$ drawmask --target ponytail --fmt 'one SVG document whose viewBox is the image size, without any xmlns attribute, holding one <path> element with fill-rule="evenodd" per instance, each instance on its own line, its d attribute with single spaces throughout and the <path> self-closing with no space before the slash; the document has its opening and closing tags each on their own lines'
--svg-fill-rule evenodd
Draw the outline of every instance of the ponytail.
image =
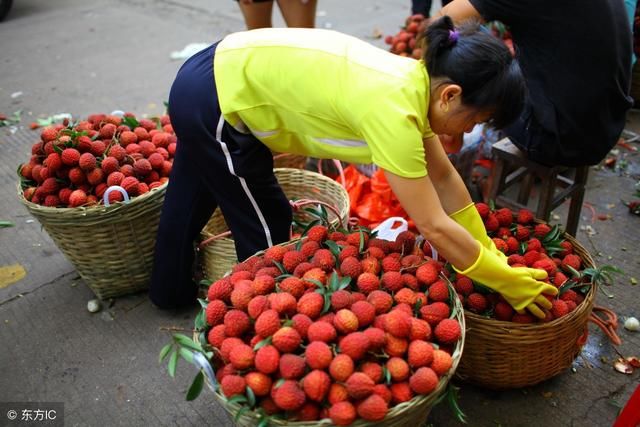
<svg viewBox="0 0 640 427">
<path fill-rule="evenodd" d="M 491 109 L 493 113 L 489 124 L 497 128 L 503 128 L 516 119 L 523 108 L 526 89 L 523 76 L 518 64 L 502 41 L 482 29 L 477 21 L 467 21 L 455 29 L 450 16 L 444 16 L 427 27 L 424 33 L 426 47 L 423 57 L 428 72 L 431 78 L 443 78 L 462 87 L 462 104 L 483 110 Z"/>
</svg>

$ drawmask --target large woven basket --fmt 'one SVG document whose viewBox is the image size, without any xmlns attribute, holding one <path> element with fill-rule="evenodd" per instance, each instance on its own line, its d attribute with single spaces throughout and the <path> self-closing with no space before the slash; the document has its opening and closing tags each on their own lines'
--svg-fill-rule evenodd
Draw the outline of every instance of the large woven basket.
<svg viewBox="0 0 640 427">
<path fill-rule="evenodd" d="M 317 173 L 300 169 L 278 168 L 274 170 L 276 177 L 286 196 L 291 200 L 302 199 L 312 199 L 328 203 L 339 211 L 341 217 L 337 219 L 333 213 L 329 210 L 329 217 L 334 224 L 340 222 L 344 223 L 348 217 L 350 207 L 348 194 L 342 186 L 331 179 Z M 200 261 L 206 278 L 213 281 L 222 277 L 238 261 L 233 238 L 228 236 L 208 242 L 205 246 L 200 248 Z M 218 208 L 200 234 L 203 241 L 225 232 L 229 229 L 220 210 Z M 294 212 L 294 218 L 306 223 L 310 220 L 309 214 L 303 211 Z"/>
<path fill-rule="evenodd" d="M 25 199 L 22 190 L 18 188 L 19 198 L 30 213 L 39 221 L 58 247 L 74 266 L 91 290 L 101 299 L 106 299 L 132 293 L 146 289 L 150 280 L 156 235 L 167 184 L 161 186 L 133 199 L 127 203 L 116 203 L 106 207 L 102 205 L 92 207 L 62 208 L 49 208 L 32 203 Z"/>
<path fill-rule="evenodd" d="M 360 419 L 350 425 L 356 427 L 371 427 L 375 426 L 390 427 L 418 427 L 424 425 L 431 410 L 445 390 L 449 382 L 455 373 L 462 356 L 465 345 L 465 319 L 463 310 L 459 298 L 453 298 L 452 316 L 461 324 L 461 337 L 453 350 L 452 357 L 452 366 L 447 374 L 441 377 L 436 389 L 430 394 L 417 396 L 409 401 L 397 405 L 390 409 L 384 419 L 378 422 L 370 422 Z M 215 388 L 209 379 L 205 376 L 208 387 L 214 392 L 214 397 L 227 412 L 231 421 L 238 427 L 254 427 L 259 425 L 260 421 L 259 415 L 253 411 L 246 411 L 236 419 L 237 414 L 241 407 L 238 403 L 229 403 L 226 397 Z M 295 422 L 273 418 L 268 425 L 280 426 L 303 427 L 332 426 L 331 419 L 326 419 L 310 422 Z M 203 344 L 204 335 L 195 331 L 194 340 Z M 448 286 L 452 286 L 447 280 Z"/>
<path fill-rule="evenodd" d="M 594 304 L 596 285 L 592 284 L 583 302 L 567 315 L 548 323 L 530 324 L 520 324 L 489 319 L 467 311 L 465 315 L 467 325 L 466 346 L 457 374 L 463 381 L 497 390 L 530 386 L 554 377 L 569 368 L 581 350 L 580 340 L 585 334 L 589 317 Z M 575 253 L 580 256 L 585 267 L 595 267 L 594 261 L 584 247 L 566 233 L 563 238 L 573 243 Z"/>
</svg>

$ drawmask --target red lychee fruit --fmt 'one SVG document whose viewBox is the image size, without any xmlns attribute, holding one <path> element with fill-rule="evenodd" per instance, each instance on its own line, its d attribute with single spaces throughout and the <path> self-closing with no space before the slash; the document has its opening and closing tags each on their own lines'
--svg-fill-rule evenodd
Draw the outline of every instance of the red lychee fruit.
<svg viewBox="0 0 640 427">
<path fill-rule="evenodd" d="M 348 308 L 353 303 L 350 291 L 344 290 L 338 290 L 332 294 L 330 299 L 331 301 L 331 308 L 336 312 L 344 308 Z"/>
<path fill-rule="evenodd" d="M 413 368 L 418 368 L 424 366 L 429 366 L 433 359 L 433 345 L 425 341 L 419 340 L 414 340 L 409 344 L 408 353 L 408 361 L 409 365 Z"/>
<path fill-rule="evenodd" d="M 459 339 L 461 334 L 461 330 L 460 325 L 458 321 L 454 319 L 443 319 L 436 327 L 434 330 L 434 335 L 438 341 L 444 344 L 453 344 Z"/>
<path fill-rule="evenodd" d="M 582 266 L 582 262 L 580 257 L 578 255 L 572 254 L 567 254 L 562 260 L 562 267 L 568 270 L 568 266 L 578 271 L 580 270 Z"/>
<path fill-rule="evenodd" d="M 286 380 L 276 389 L 273 395 L 273 399 L 276 405 L 281 409 L 287 411 L 294 411 L 300 409 L 304 404 L 306 400 L 305 392 L 301 389 L 296 381 Z"/>
<path fill-rule="evenodd" d="M 250 320 L 247 314 L 243 311 L 235 309 L 231 309 L 224 315 L 225 333 L 226 335 L 232 337 L 238 337 L 245 333 L 250 327 Z"/>
<path fill-rule="evenodd" d="M 475 206 L 479 214 L 484 221 L 488 216 L 490 212 L 490 208 L 487 204 L 483 203 L 476 203 Z"/>
<path fill-rule="evenodd" d="M 280 359 L 280 355 L 278 351 L 274 346 L 270 345 L 265 345 L 257 350 L 254 359 L 254 363 L 257 370 L 263 373 L 268 375 L 273 373 L 277 371 L 279 366 Z"/>
<path fill-rule="evenodd" d="M 267 396 L 269 393 L 271 388 L 272 382 L 271 378 L 263 373 L 259 372 L 248 372 L 245 376 L 246 385 L 250 388 L 256 396 Z"/>
<path fill-rule="evenodd" d="M 234 368 L 240 370 L 244 370 L 249 368 L 253 366 L 255 356 L 252 348 L 245 344 L 237 344 L 229 356 L 230 361 Z"/>
<path fill-rule="evenodd" d="M 297 309 L 298 313 L 304 314 L 312 319 L 316 319 L 320 314 L 324 306 L 324 299 L 322 295 L 316 292 L 310 292 L 305 294 L 298 300 L 297 305 Z"/>
<path fill-rule="evenodd" d="M 280 329 L 280 320 L 278 312 L 274 310 L 270 309 L 260 314 L 256 321 L 254 326 L 256 334 L 262 337 L 262 338 L 266 338 L 271 336 Z"/>
<path fill-rule="evenodd" d="M 439 376 L 445 375 L 449 370 L 452 366 L 453 362 L 451 355 L 445 351 L 438 349 L 433 351 L 433 355 L 431 365 L 431 369 Z"/>
<path fill-rule="evenodd" d="M 289 379 L 296 379 L 301 378 L 304 374 L 306 370 L 306 363 L 303 357 L 296 355 L 287 353 L 281 356 L 279 362 L 279 371 L 282 378 Z"/>
<path fill-rule="evenodd" d="M 411 389 L 417 394 L 428 394 L 433 391 L 437 387 L 438 383 L 438 377 L 432 369 L 428 367 L 421 367 L 410 377 L 409 382 Z"/>
<path fill-rule="evenodd" d="M 321 269 L 325 271 L 330 271 L 334 268 L 335 264 L 335 259 L 330 250 L 328 249 L 320 249 L 315 252 L 312 258 L 311 263 L 316 267 Z"/>
<path fill-rule="evenodd" d="M 562 300 L 553 300 L 552 303 L 551 313 L 555 319 L 559 318 L 568 314 L 569 310 L 566 302 Z"/>
<path fill-rule="evenodd" d="M 385 326 L 385 331 L 397 337 L 401 338 L 408 337 L 410 333 L 411 327 L 411 315 L 406 313 L 401 310 L 393 310 L 385 316 L 384 328 Z"/>
<path fill-rule="evenodd" d="M 313 241 L 322 242 L 327 239 L 328 233 L 327 227 L 320 225 L 315 225 L 308 230 L 306 235 L 308 239 Z"/>
<path fill-rule="evenodd" d="M 402 381 L 404 382 L 395 383 L 390 386 L 390 390 L 392 399 L 392 402 L 396 405 L 400 403 L 407 402 L 414 397 L 414 392 L 410 387 L 408 381 Z"/>
<path fill-rule="evenodd" d="M 226 306 L 224 302 L 220 300 L 212 300 L 207 306 L 205 310 L 205 315 L 207 323 L 212 326 L 215 326 L 223 322 L 224 317 L 227 311 Z"/>
<path fill-rule="evenodd" d="M 366 272 L 359 275 L 357 279 L 357 286 L 360 292 L 367 295 L 376 290 L 380 289 L 380 283 L 378 277 L 372 273 Z"/>
<path fill-rule="evenodd" d="M 494 307 L 494 315 L 497 320 L 506 321 L 511 321 L 514 314 L 514 310 L 507 302 L 499 301 Z"/>
<path fill-rule="evenodd" d="M 404 359 L 400 357 L 392 357 L 388 359 L 386 364 L 386 368 L 389 372 L 391 379 L 395 382 L 402 381 L 406 380 L 409 376 L 410 372 L 410 368 L 408 363 Z"/>
<path fill-rule="evenodd" d="M 477 293 L 471 293 L 466 299 L 466 304 L 468 309 L 473 312 L 478 313 L 482 313 L 487 310 L 488 306 L 488 301 L 484 295 L 476 292 Z"/>
<path fill-rule="evenodd" d="M 324 399 L 328 392 L 331 384 L 331 380 L 329 376 L 324 370 L 314 369 L 303 378 L 303 389 L 307 397 L 311 400 L 318 402 L 320 402 Z"/>
<path fill-rule="evenodd" d="M 364 333 L 360 332 L 354 332 L 347 335 L 340 340 L 339 345 L 340 352 L 349 356 L 355 361 L 362 359 L 369 349 L 370 343 L 368 337 Z"/>
<path fill-rule="evenodd" d="M 437 302 L 420 307 L 420 314 L 423 320 L 427 321 L 432 327 L 436 326 L 440 321 L 448 317 L 450 313 L 450 309 L 448 305 L 442 302 Z"/>
<path fill-rule="evenodd" d="M 370 327 L 362 331 L 369 340 L 371 350 L 376 350 L 381 348 L 385 345 L 386 341 L 386 335 L 382 329 L 373 327 Z"/>
<path fill-rule="evenodd" d="M 346 309 L 342 309 L 337 312 L 334 318 L 333 322 L 335 327 L 337 331 L 343 334 L 346 334 L 357 331 L 359 326 L 358 318 L 356 316 L 351 310 Z"/>
<path fill-rule="evenodd" d="M 429 286 L 427 296 L 430 301 L 439 302 L 449 301 L 449 288 L 446 283 L 442 280 L 438 280 Z"/>
<path fill-rule="evenodd" d="M 432 263 L 426 263 L 417 268 L 416 273 L 416 277 L 418 281 L 421 285 L 429 286 L 435 282 L 438 278 L 439 271 L 436 266 Z"/>
<path fill-rule="evenodd" d="M 393 304 L 393 298 L 386 292 L 379 290 L 375 290 L 370 293 L 367 297 L 367 301 L 373 305 L 377 314 L 387 313 L 391 308 Z"/>
<path fill-rule="evenodd" d="M 302 340 L 300 335 L 295 329 L 286 326 L 281 328 L 273 335 L 273 339 L 272 344 L 280 351 L 284 353 L 288 353 L 293 352 L 300 346 Z"/>
<path fill-rule="evenodd" d="M 242 395 L 245 393 L 246 383 L 244 378 L 240 376 L 236 375 L 227 375 L 222 378 L 221 383 L 221 390 L 224 395 L 228 398 L 237 395 Z"/>
<path fill-rule="evenodd" d="M 358 404 L 356 409 L 359 416 L 365 420 L 370 421 L 380 421 L 384 419 L 386 415 L 388 410 L 388 406 L 386 401 L 380 396 L 376 394 L 372 394 Z"/>
<path fill-rule="evenodd" d="M 305 351 L 305 355 L 306 361 L 310 368 L 315 369 L 323 369 L 327 368 L 330 364 L 333 358 L 333 354 L 331 349 L 325 342 L 321 341 L 314 341 L 307 345 Z"/>
<path fill-rule="evenodd" d="M 340 266 L 340 272 L 343 276 L 347 276 L 353 279 L 357 279 L 360 274 L 362 274 L 362 266 L 359 260 L 355 257 L 351 256 L 352 257 L 346 257 L 342 262 Z"/>
<path fill-rule="evenodd" d="M 375 385 L 374 381 L 367 375 L 361 372 L 355 372 L 351 375 L 350 375 L 345 384 L 346 385 L 349 396 L 354 399 L 362 399 L 368 396 L 373 393 L 373 389 Z"/>
<path fill-rule="evenodd" d="M 343 401 L 332 404 L 329 410 L 329 417 L 332 423 L 338 426 L 347 426 L 351 424 L 356 420 L 357 416 L 356 409 L 351 402 L 347 401 Z"/>
</svg>

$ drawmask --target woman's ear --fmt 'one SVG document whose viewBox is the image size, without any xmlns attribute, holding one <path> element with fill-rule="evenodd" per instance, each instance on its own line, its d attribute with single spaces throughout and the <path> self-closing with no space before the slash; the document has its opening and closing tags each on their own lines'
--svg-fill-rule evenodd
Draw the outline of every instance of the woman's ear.
<svg viewBox="0 0 640 427">
<path fill-rule="evenodd" d="M 440 107 L 444 112 L 448 112 L 450 107 L 453 109 L 461 102 L 462 89 L 459 85 L 455 84 L 448 84 L 441 89 L 439 99 Z"/>
</svg>

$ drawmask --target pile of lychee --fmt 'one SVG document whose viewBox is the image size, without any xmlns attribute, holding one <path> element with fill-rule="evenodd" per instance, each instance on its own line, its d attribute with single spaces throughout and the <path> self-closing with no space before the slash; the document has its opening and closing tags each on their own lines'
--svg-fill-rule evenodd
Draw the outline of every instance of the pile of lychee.
<svg viewBox="0 0 640 427">
<path fill-rule="evenodd" d="M 393 36 L 389 35 L 385 37 L 385 43 L 390 45 L 390 52 L 401 56 L 410 57 L 421 60 L 423 52 L 420 39 L 421 35 L 424 31 L 427 22 L 423 14 L 415 14 L 405 19 L 405 24 L 396 35 Z"/>
<path fill-rule="evenodd" d="M 229 399 L 238 401 L 237 396 L 251 396 L 252 411 L 289 420 L 312 421 L 329 418 L 334 425 L 349 425 L 358 419 L 381 421 L 395 405 L 435 391 L 440 381 L 452 368 L 454 350 L 461 344 L 462 330 L 457 318 L 460 314 L 452 303 L 456 294 L 442 276 L 443 264 L 424 255 L 412 232 L 403 232 L 392 242 L 370 236 L 368 229 L 349 232 L 331 231 L 321 225 L 314 225 L 299 242 L 272 247 L 236 265 L 230 274 L 210 285 L 205 312 L 208 343 L 213 349 L 219 393 Z"/>
<path fill-rule="evenodd" d="M 514 267 L 527 267 L 545 270 L 549 274 L 545 281 L 560 289 L 556 297 L 546 296 L 552 303 L 552 308 L 545 311 L 546 317 L 540 320 L 528 313 L 518 314 L 499 294 L 491 292 L 485 287 L 464 276 L 453 273 L 450 278 L 465 308 L 474 313 L 499 320 L 520 323 L 548 322 L 566 315 L 574 310 L 582 303 L 589 288 L 576 273 L 580 273 L 586 267 L 571 242 L 565 239 L 559 228 L 535 221 L 533 213 L 526 208 L 514 213 L 508 208 L 493 210 L 486 204 L 477 202 L 476 207 L 488 232 L 497 248 L 505 254 L 508 264 Z"/>
<path fill-rule="evenodd" d="M 85 120 L 74 123 L 67 120 L 63 123 L 42 128 L 40 139 L 32 145 L 30 162 L 20 165 L 18 170 L 24 197 L 30 202 L 49 207 L 75 207 L 96 205 L 102 203 L 105 192 L 110 186 L 121 186 L 132 199 L 166 183 L 170 174 L 177 141 L 168 114 L 154 119 L 137 119 L 132 113 L 126 113 L 122 116 L 101 114 L 91 115 Z M 108 197 L 110 203 L 123 201 L 124 195 L 118 191 L 110 191 Z"/>
</svg>

